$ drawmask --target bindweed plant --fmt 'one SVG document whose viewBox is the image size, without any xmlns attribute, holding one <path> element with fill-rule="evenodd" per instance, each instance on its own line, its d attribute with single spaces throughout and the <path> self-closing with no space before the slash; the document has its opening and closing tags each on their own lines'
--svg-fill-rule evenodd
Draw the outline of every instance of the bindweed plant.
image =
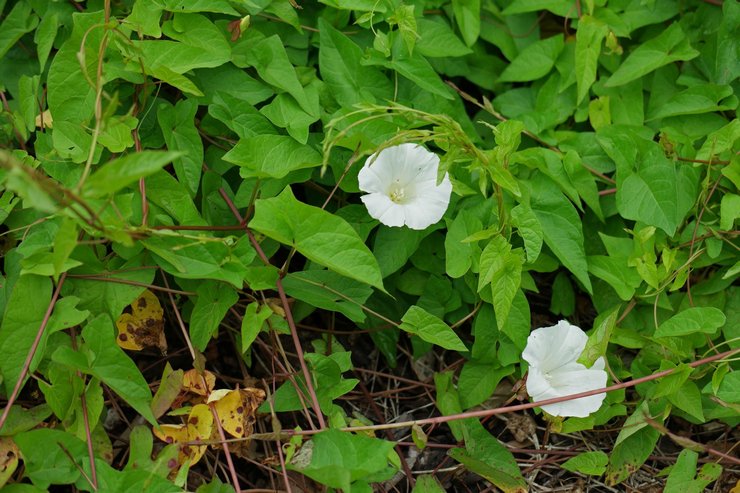
<svg viewBox="0 0 740 493">
<path fill-rule="evenodd" d="M 3 256 L 0 283 L 0 466 L 1 491 L 216 492 L 273 490 L 528 491 L 610 487 L 675 492 L 732 489 L 738 470 L 740 311 L 738 76 L 738 2 L 658 0 L 207 0 L 0 0 L 0 234 Z"/>
</svg>

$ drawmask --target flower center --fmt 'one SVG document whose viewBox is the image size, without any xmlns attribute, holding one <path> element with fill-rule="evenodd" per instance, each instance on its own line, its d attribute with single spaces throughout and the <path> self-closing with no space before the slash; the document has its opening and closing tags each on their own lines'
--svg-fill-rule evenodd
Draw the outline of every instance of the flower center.
<svg viewBox="0 0 740 493">
<path fill-rule="evenodd" d="M 403 203 L 406 197 L 406 193 L 404 188 L 400 186 L 396 185 L 390 191 L 389 197 L 394 203 L 401 204 Z"/>
</svg>

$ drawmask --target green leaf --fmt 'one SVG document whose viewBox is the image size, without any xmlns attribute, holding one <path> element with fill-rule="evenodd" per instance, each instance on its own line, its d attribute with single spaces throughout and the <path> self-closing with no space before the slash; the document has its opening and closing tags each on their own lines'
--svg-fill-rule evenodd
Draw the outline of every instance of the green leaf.
<svg viewBox="0 0 740 493">
<path fill-rule="evenodd" d="M 463 242 L 466 238 L 480 231 L 483 226 L 481 221 L 475 211 L 468 210 L 461 210 L 454 219 L 448 224 L 448 228 L 445 240 L 445 253 L 446 271 L 449 276 L 453 278 L 458 278 L 463 276 L 469 270 L 473 263 L 473 258 L 474 254 L 479 254 L 480 249 L 475 242 Z"/>
<path fill-rule="evenodd" d="M 667 234 L 672 236 L 688 212 L 693 207 L 697 192 L 698 176 L 697 171 L 689 166 L 678 165 L 667 159 L 657 144 L 648 144 L 648 149 L 638 160 L 636 172 L 630 174 L 624 178 L 622 173 L 617 174 L 617 206 L 620 213 L 626 219 L 638 220 L 663 229 Z"/>
<path fill-rule="evenodd" d="M 740 195 L 732 194 L 728 193 L 722 197 L 720 211 L 720 229 L 725 230 L 730 230 L 738 218 L 740 218 Z"/>
<path fill-rule="evenodd" d="M 157 110 L 157 118 L 162 130 L 169 151 L 179 151 L 173 162 L 176 173 L 180 183 L 184 185 L 193 198 L 196 194 L 200 185 L 200 179 L 203 166 L 203 144 L 194 121 L 195 115 L 198 109 L 198 105 L 193 99 L 182 99 L 173 107 L 167 103 L 160 104 Z"/>
<path fill-rule="evenodd" d="M 654 333 L 654 337 L 666 337 L 681 336 L 698 332 L 711 334 L 724 325 L 726 320 L 725 314 L 719 309 L 712 307 L 690 307 L 680 312 L 661 324 Z"/>
<path fill-rule="evenodd" d="M 293 96 L 303 110 L 313 115 L 318 112 L 317 101 L 311 102 L 297 76 L 296 71 L 289 59 L 281 38 L 277 35 L 273 35 L 252 45 L 246 55 L 246 60 L 257 72 L 264 81 L 287 92 Z"/>
<path fill-rule="evenodd" d="M 664 493 L 700 493 L 704 491 L 707 486 L 718 478 L 722 470 L 721 466 L 717 464 L 706 464 L 702 468 L 701 472 L 697 474 L 698 453 L 684 448 L 679 455 L 675 463 L 670 469 L 670 473 L 666 481 Z M 719 466 L 707 469 L 706 466 Z"/>
<path fill-rule="evenodd" d="M 241 348 L 242 352 L 246 352 L 257 337 L 262 329 L 264 323 L 273 313 L 271 309 L 266 305 L 259 305 L 257 302 L 248 304 L 243 317 L 241 327 Z"/>
<path fill-rule="evenodd" d="M 43 72 L 59 28 L 59 19 L 58 14 L 54 13 L 43 16 L 34 35 L 34 40 L 37 45 L 37 51 L 41 73 Z"/>
<path fill-rule="evenodd" d="M 454 98 L 449 87 L 442 82 L 438 74 L 425 58 L 420 53 L 416 52 L 410 55 L 405 49 L 394 46 L 394 50 L 393 59 L 385 65 L 395 70 L 400 74 L 416 84 L 422 89 L 431 93 L 449 100 L 453 100 Z"/>
<path fill-rule="evenodd" d="M 372 294 L 372 289 L 365 284 L 360 283 L 327 270 L 309 270 L 288 274 L 283 280 L 283 285 L 288 295 L 305 302 L 311 306 L 341 313 L 353 321 L 358 323 L 364 321 L 366 316 L 361 307 Z"/>
<path fill-rule="evenodd" d="M 1 431 L 0 436 L 12 436 L 35 428 L 44 421 L 52 414 L 52 409 L 47 403 L 27 409 L 17 405 L 11 406 L 5 422 Z"/>
<path fill-rule="evenodd" d="M 520 236 L 522 237 L 524 244 L 527 258 L 527 262 L 532 263 L 536 261 L 540 254 L 543 242 L 544 233 L 540 224 L 530 205 L 525 203 L 520 203 L 511 210 L 512 222 Z"/>
<path fill-rule="evenodd" d="M 528 491 L 527 485 L 511 452 L 486 430 L 478 420 L 467 424 L 465 428 L 465 439 L 466 449 L 456 448 L 449 450 L 448 455 L 462 464 L 469 470 L 481 476 L 490 481 L 504 493 L 524 493 Z"/>
<path fill-rule="evenodd" d="M 623 85 L 647 74 L 663 66 L 673 62 L 690 60 L 698 56 L 699 52 L 691 47 L 688 40 L 679 23 L 673 23 L 656 37 L 638 46 L 616 70 L 606 83 L 607 88 Z"/>
<path fill-rule="evenodd" d="M 219 28 L 203 15 L 184 13 L 175 13 L 171 21 L 167 22 L 163 25 L 163 32 L 170 39 L 132 41 L 134 47 L 142 52 L 141 60 L 147 74 L 155 74 L 164 70 L 169 73 L 182 74 L 196 68 L 217 67 L 229 61 L 231 57 L 231 47 Z"/>
<path fill-rule="evenodd" d="M 427 474 L 416 477 L 416 482 L 412 491 L 412 493 L 444 493 L 444 490 L 440 484 L 435 478 L 434 476 Z"/>
<path fill-rule="evenodd" d="M 662 101 L 658 107 L 650 107 L 647 114 L 647 121 L 676 116 L 698 114 L 730 110 L 738 107 L 738 100 L 733 91 L 732 87 L 726 85 L 703 84 L 691 87 L 672 96 L 666 101 Z"/>
<path fill-rule="evenodd" d="M 464 351 L 468 351 L 467 347 L 457 335 L 445 322 L 421 308 L 417 306 L 412 306 L 407 311 L 402 318 L 400 329 L 417 336 L 426 341 L 449 350 Z"/>
<path fill-rule="evenodd" d="M 740 372 L 734 371 L 725 375 L 717 391 L 717 397 L 728 403 L 740 403 Z"/>
<path fill-rule="evenodd" d="M 478 282 L 478 292 L 490 284 L 497 322 L 500 330 L 506 325 L 513 300 L 519 288 L 521 281 L 521 275 L 524 258 L 522 249 L 513 249 L 503 236 L 497 235 L 492 238 L 483 250 L 480 257 L 480 274 Z"/>
<path fill-rule="evenodd" d="M 255 204 L 255 215 L 248 225 L 253 229 L 279 242 L 293 247 L 305 257 L 347 277 L 366 283 L 384 291 L 382 279 L 378 263 L 352 227 L 343 219 L 321 209 L 298 202 L 289 186 L 278 196 L 273 198 L 257 200 Z"/>
<path fill-rule="evenodd" d="M 441 57 L 461 57 L 472 53 L 472 50 L 462 43 L 445 21 L 440 17 L 436 17 L 431 19 L 424 17 L 417 20 L 419 38 L 416 43 L 416 48 L 423 56 L 432 58 Z"/>
<path fill-rule="evenodd" d="M 198 294 L 189 324 L 189 331 L 192 343 L 199 351 L 203 351 L 218 329 L 221 322 L 230 308 L 238 301 L 239 296 L 232 286 L 222 283 L 211 281 L 204 281 L 197 289 Z"/>
<path fill-rule="evenodd" d="M 363 55 L 362 49 L 349 38 L 334 28 L 321 17 L 319 23 L 320 35 L 319 66 L 323 80 L 331 90 L 333 96 L 342 106 L 349 107 L 357 103 L 382 101 L 392 97 L 393 89 L 389 80 L 376 68 L 360 64 Z"/>
<path fill-rule="evenodd" d="M 545 242 L 560 260 L 577 278 L 588 292 L 592 292 L 591 282 L 588 276 L 588 270 L 584 246 L 584 240 L 580 217 L 573 206 L 552 181 L 539 173 L 532 179 L 532 193 L 531 206 L 541 225 Z"/>
<path fill-rule="evenodd" d="M 156 424 L 156 419 L 153 414 L 151 408 L 152 395 L 146 381 L 135 364 L 115 342 L 114 326 L 112 320 L 106 315 L 100 315 L 87 324 L 82 331 L 83 338 L 91 354 L 90 373 L 109 387 L 139 413 L 144 418 L 152 424 Z"/>
<path fill-rule="evenodd" d="M 482 403 L 493 396 L 494 391 L 503 378 L 513 373 L 515 367 L 511 366 L 499 368 L 492 364 L 480 363 L 474 361 L 470 361 L 465 363 L 459 377 L 458 384 L 458 388 L 460 395 L 460 402 L 463 409 L 468 409 Z"/>
<path fill-rule="evenodd" d="M 50 303 L 52 290 L 52 284 L 49 278 L 28 274 L 21 276 L 15 283 L 11 292 L 7 295 L 8 299 L 0 328 L 0 352 L 3 356 L 0 360 L 0 366 L 6 391 L 6 395 L 10 395 L 20 375 L 25 361 L 33 344 L 35 337 Z M 42 337 L 41 343 L 32 360 L 29 369 L 29 373 L 35 371 L 44 355 L 45 342 L 49 331 L 45 331 Z"/>
<path fill-rule="evenodd" d="M 223 123 L 233 131 L 242 139 L 259 135 L 270 134 L 277 134 L 278 130 L 272 125 L 268 119 L 257 111 L 250 102 L 237 97 L 231 94 L 219 91 L 214 94 L 213 101 L 208 107 L 208 113 L 215 118 Z"/>
<path fill-rule="evenodd" d="M 608 32 L 608 26 L 602 22 L 589 15 L 584 15 L 579 18 L 576 36 L 575 59 L 575 68 L 577 87 L 578 92 L 577 97 L 578 105 L 588 93 L 591 86 L 596 79 L 598 60 L 601 50 L 602 41 Z"/>
<path fill-rule="evenodd" d="M 705 422 L 705 420 L 702 403 L 701 392 L 695 383 L 690 380 L 686 380 L 678 391 L 667 395 L 668 400 L 674 405 L 694 418 L 699 423 Z"/>
<path fill-rule="evenodd" d="M 241 139 L 231 150 L 224 155 L 222 159 L 240 166 L 240 173 L 243 178 L 283 178 L 292 171 L 320 166 L 323 158 L 313 147 L 301 144 L 291 137 L 280 135 L 258 135 Z"/>
<path fill-rule="evenodd" d="M 73 484 L 81 475 L 79 467 L 89 464 L 86 444 L 71 433 L 53 429 L 42 428 L 18 434 L 13 438 L 23 455 L 25 469 L 24 473 L 37 487 L 47 490 L 50 485 Z M 47 446 L 38 446 L 41 444 L 47 444 Z"/>
<path fill-rule="evenodd" d="M 573 457 L 562 464 L 563 468 L 569 471 L 596 476 L 600 476 L 604 474 L 608 461 L 608 455 L 601 451 L 593 451 L 589 452 L 585 452 Z"/>
<path fill-rule="evenodd" d="M 0 25 L 0 59 L 2 59 L 14 44 L 26 33 L 35 29 L 39 22 L 39 17 L 33 13 L 30 3 L 23 1 L 15 3 L 15 4 Z"/>
<path fill-rule="evenodd" d="M 355 491 L 350 485 L 356 481 L 382 481 L 391 477 L 395 474 L 397 467 L 389 465 L 389 459 L 393 453 L 394 443 L 362 435 L 355 435 L 337 430 L 328 430 L 314 435 L 310 444 L 304 444 L 302 450 L 298 452 L 289 465 L 290 469 L 299 470 L 302 474 L 333 488 L 340 488 L 346 491 Z M 298 464 L 306 460 L 311 461 L 307 464 Z"/>
<path fill-rule="evenodd" d="M 523 82 L 536 80 L 543 77 L 549 73 L 554 66 L 557 59 L 564 46 L 564 40 L 563 36 L 559 34 L 543 40 L 538 41 L 528 46 L 508 65 L 499 78 L 499 82 Z"/>
<path fill-rule="evenodd" d="M 480 9 L 480 0 L 452 0 L 453 11 L 457 24 L 465 42 L 468 47 L 472 46 L 478 38 L 480 31 L 480 20 L 481 16 Z"/>
<path fill-rule="evenodd" d="M 320 119 L 318 114 L 312 115 L 308 114 L 301 108 L 293 97 L 286 93 L 281 93 L 276 96 L 271 103 L 261 108 L 260 112 L 268 118 L 275 125 L 287 129 L 288 133 L 296 140 L 302 144 L 306 144 L 309 134 L 309 126 Z M 305 88 L 307 94 L 315 94 L 315 98 L 318 98 L 316 86 L 313 83 Z"/>
<path fill-rule="evenodd" d="M 617 257 L 601 255 L 593 255 L 587 257 L 588 263 L 588 271 L 594 276 L 608 283 L 616 292 L 621 300 L 628 301 L 633 297 L 636 290 L 642 283 L 642 279 L 637 271 L 634 267 L 628 266 L 628 257 Z"/>
<path fill-rule="evenodd" d="M 136 182 L 141 178 L 149 176 L 155 173 L 182 154 L 181 152 L 143 151 L 134 153 L 112 160 L 99 168 L 86 180 L 83 192 L 88 197 L 94 198 L 103 197 L 118 191 Z"/>
<path fill-rule="evenodd" d="M 615 445 L 609 457 L 609 463 L 606 470 L 606 481 L 607 485 L 613 486 L 623 481 L 628 477 L 644 463 L 652 452 L 660 436 L 659 432 L 650 426 L 640 428 L 635 431 L 627 438 Z"/>
</svg>

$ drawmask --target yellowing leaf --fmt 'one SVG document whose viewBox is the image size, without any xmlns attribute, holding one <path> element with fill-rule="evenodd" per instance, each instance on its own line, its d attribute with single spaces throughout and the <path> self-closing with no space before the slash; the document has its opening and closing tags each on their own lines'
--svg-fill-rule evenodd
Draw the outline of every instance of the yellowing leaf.
<svg viewBox="0 0 740 493">
<path fill-rule="evenodd" d="M 241 438 L 245 436 L 249 436 L 252 432 L 255 419 L 256 410 L 265 398 L 265 393 L 261 389 L 249 388 L 229 391 L 217 400 L 214 405 L 217 414 L 225 431 L 236 438 Z"/>
<path fill-rule="evenodd" d="M 53 119 L 51 114 L 49 110 L 47 109 L 40 114 L 35 117 L 35 126 L 38 128 L 53 128 Z"/>
<path fill-rule="evenodd" d="M 213 416 L 209 407 L 204 404 L 198 404 L 192 408 L 187 420 L 187 424 L 168 424 L 160 425 L 159 429 L 153 429 L 154 435 L 161 440 L 169 444 L 173 443 L 179 445 L 178 463 L 182 466 L 187 460 L 191 466 L 197 463 L 206 451 L 208 445 L 195 445 L 190 442 L 210 440 L 213 430 Z"/>
<path fill-rule="evenodd" d="M 0 437 L 0 487 L 1 489 L 16 470 L 19 462 L 19 451 L 15 443 L 11 437 Z"/>
<path fill-rule="evenodd" d="M 116 321 L 118 332 L 117 343 L 121 348 L 138 351 L 146 347 L 157 347 L 166 354 L 167 345 L 163 330 L 164 326 L 163 310 L 156 296 L 149 290 L 145 290 L 126 310 Z"/>
<path fill-rule="evenodd" d="M 216 378 L 214 374 L 206 370 L 204 371 L 202 375 L 195 369 L 186 371 L 183 377 L 182 389 L 189 392 L 203 396 L 209 395 L 212 391 L 215 385 Z"/>
</svg>

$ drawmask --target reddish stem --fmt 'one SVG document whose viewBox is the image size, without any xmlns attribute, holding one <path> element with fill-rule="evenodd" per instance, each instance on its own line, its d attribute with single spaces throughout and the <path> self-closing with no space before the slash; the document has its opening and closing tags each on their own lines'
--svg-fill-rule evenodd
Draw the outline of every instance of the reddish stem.
<svg viewBox="0 0 740 493">
<path fill-rule="evenodd" d="M 311 399 L 312 406 L 318 420 L 320 429 L 326 428 L 325 422 L 312 381 L 312 377 L 304 359 L 302 346 L 298 334 L 297 328 L 293 318 L 291 309 L 280 277 L 277 278 L 276 285 L 291 333 L 292 338 L 297 355 L 306 383 L 307 390 Z M 271 265 L 267 257 L 251 231 L 246 224 L 244 229 L 251 243 L 262 261 L 267 265 Z M 241 224 L 243 220 L 240 213 L 223 188 L 221 188 L 220 193 L 235 217 Z"/>
</svg>

